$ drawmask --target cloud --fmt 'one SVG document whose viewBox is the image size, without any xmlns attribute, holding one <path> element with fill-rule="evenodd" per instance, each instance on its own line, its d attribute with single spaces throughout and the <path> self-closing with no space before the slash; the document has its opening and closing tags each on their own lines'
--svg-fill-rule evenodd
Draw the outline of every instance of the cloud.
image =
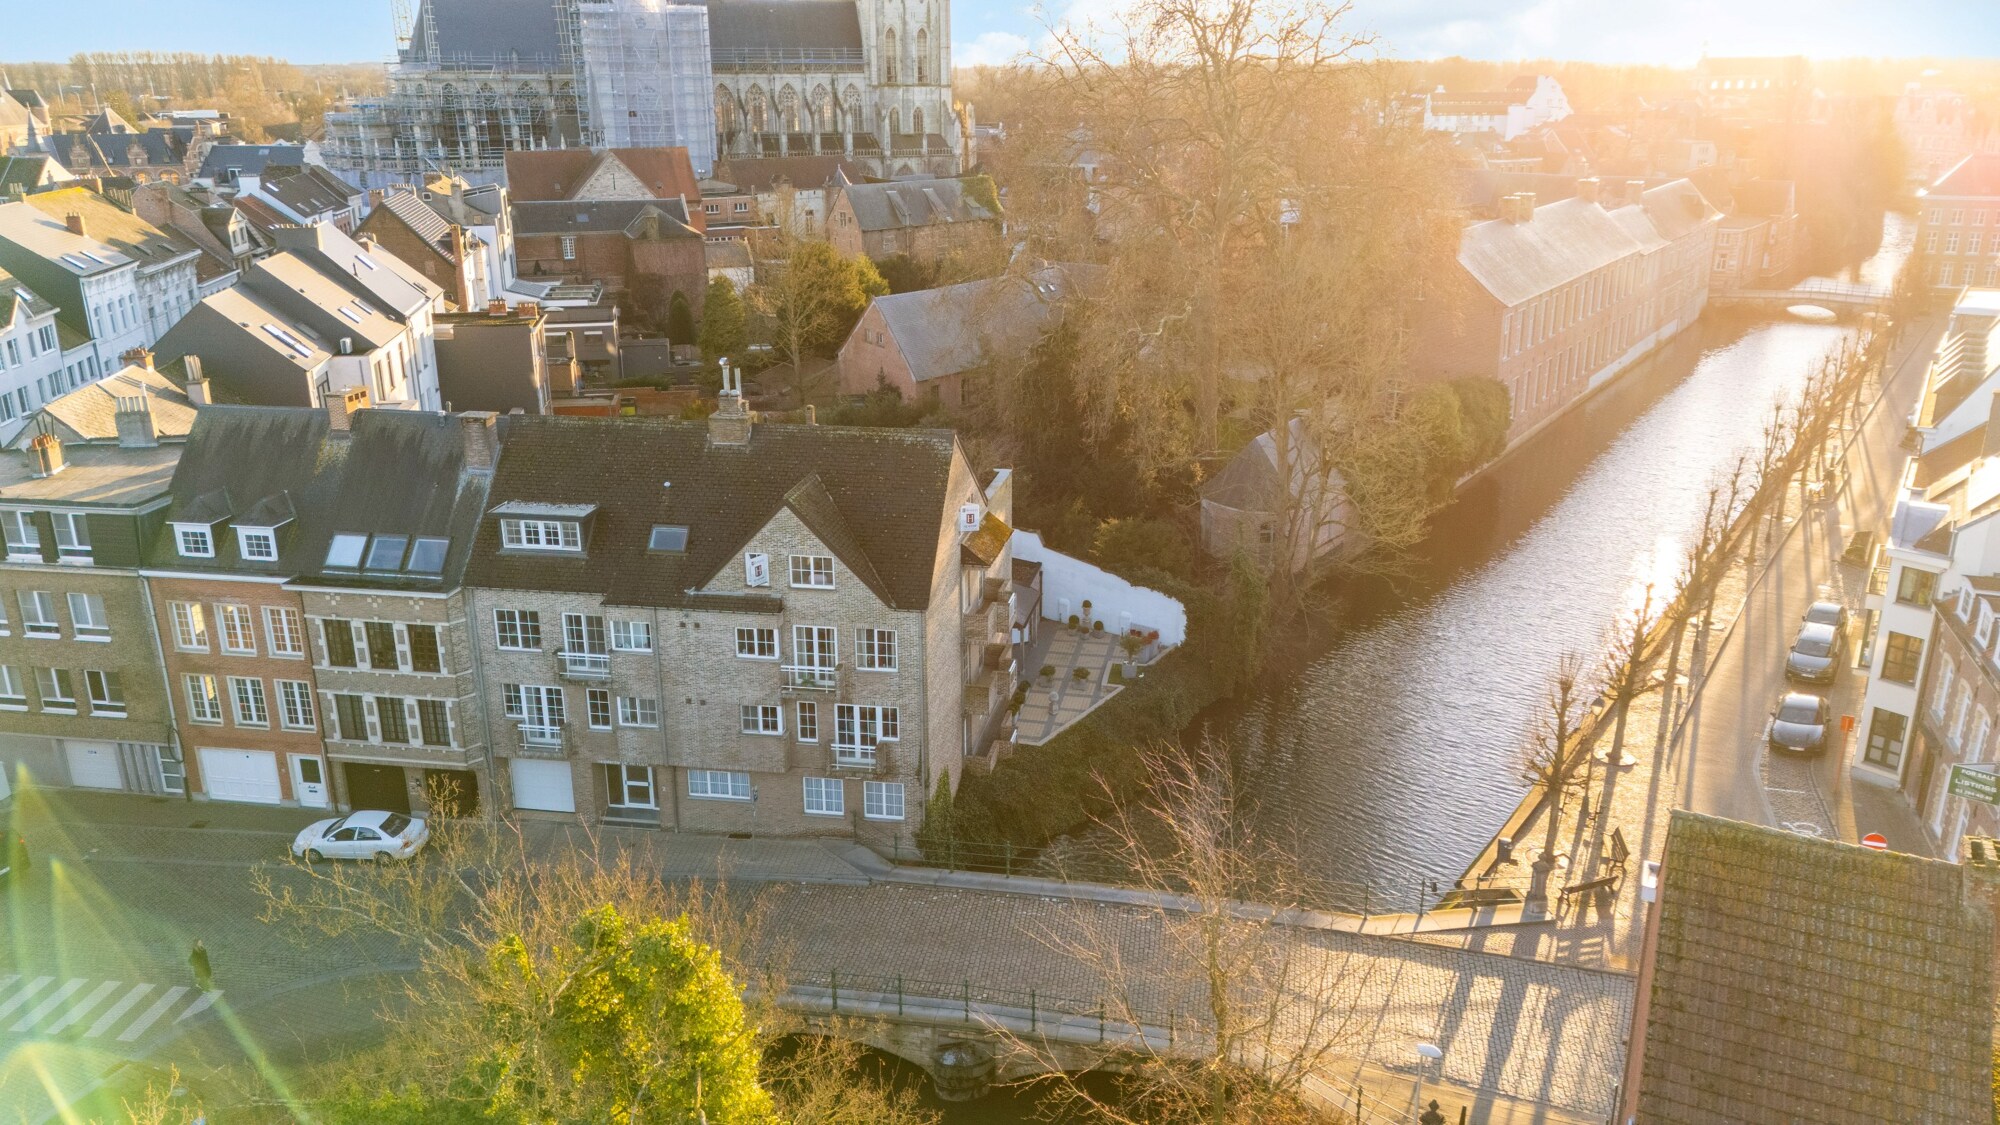
<svg viewBox="0 0 2000 1125">
<path fill-rule="evenodd" d="M 999 66 L 1011 63 L 1030 48 L 1030 41 L 1026 36 L 1004 31 L 986 31 L 969 43 L 957 43 L 953 45 L 953 65 L 958 66 Z"/>
</svg>

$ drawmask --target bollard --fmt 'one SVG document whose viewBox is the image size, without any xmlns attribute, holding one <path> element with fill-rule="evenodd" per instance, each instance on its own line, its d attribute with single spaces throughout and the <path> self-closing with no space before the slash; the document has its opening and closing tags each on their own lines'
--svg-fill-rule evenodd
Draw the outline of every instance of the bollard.
<svg viewBox="0 0 2000 1125">
<path fill-rule="evenodd" d="M 1105 1038 L 1105 1009 L 1103 1004 L 1100 1004 L 1098 1011 L 1098 1022 L 1099 1040 L 1100 1044 L 1104 1042 Z"/>
<path fill-rule="evenodd" d="M 1035 990 L 1030 989 L 1030 1020 L 1031 1032 L 1037 1029 L 1037 1002 Z"/>
<path fill-rule="evenodd" d="M 838 1002 L 838 980 L 837 969 L 831 969 L 830 974 L 830 984 L 831 1006 L 833 1012 L 838 1013 L 839 1009 Z"/>
<path fill-rule="evenodd" d="M 1004 842 L 1004 874 L 1011 877 L 1012 844 L 1010 840 Z"/>
<path fill-rule="evenodd" d="M 964 1007 L 964 1022 L 971 1023 L 970 1014 L 969 980 L 962 979 L 962 992 Z"/>
<path fill-rule="evenodd" d="M 903 978 L 899 972 L 896 977 L 897 1001 L 897 1009 L 899 1017 L 903 1016 L 904 1012 L 904 993 Z"/>
</svg>

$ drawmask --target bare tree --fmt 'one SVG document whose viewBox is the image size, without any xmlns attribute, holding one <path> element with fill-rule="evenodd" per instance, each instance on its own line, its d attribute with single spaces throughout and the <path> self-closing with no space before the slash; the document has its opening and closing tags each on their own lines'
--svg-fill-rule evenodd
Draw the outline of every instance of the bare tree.
<svg viewBox="0 0 2000 1125">
<path fill-rule="evenodd" d="M 1315 902 L 1315 891 L 1289 855 L 1259 835 L 1238 795 L 1226 751 L 1212 742 L 1193 748 L 1160 746 L 1142 754 L 1143 794 L 1119 803 L 1100 823 L 1106 847 L 1152 895 L 1153 904 L 1115 911 L 1080 905 L 1043 937 L 1053 950 L 1088 967 L 1101 982 L 1106 1022 L 1135 1031 L 1109 1039 L 1102 1050 L 1126 1074 L 1125 1097 L 1112 1105 L 1065 1074 L 1063 1092 L 1109 1121 L 1242 1123 L 1316 1120 L 1301 1097 L 1309 1078 L 1324 1071 L 1352 1043 L 1357 994 L 1366 984 L 1366 972 L 1288 924 L 1289 912 L 1249 904 L 1299 904 Z M 1015 1041 L 1013 1049 L 1041 1055 L 1047 1049 L 1032 1041 Z"/>
<path fill-rule="evenodd" d="M 1541 854 L 1532 866 L 1533 874 L 1528 901 L 1546 905 L 1549 883 L 1559 859 L 1557 851 L 1562 809 L 1567 794 L 1576 783 L 1578 770 L 1589 760 L 1589 743 L 1578 734 L 1586 690 L 1582 683 L 1583 659 L 1572 652 L 1561 659 L 1546 688 L 1544 709 L 1535 722 L 1524 764 L 1524 777 L 1543 791 L 1544 837 Z"/>
<path fill-rule="evenodd" d="M 1653 583 L 1644 586 L 1640 604 L 1624 613 L 1614 625 L 1611 644 L 1605 658 L 1604 681 L 1616 712 L 1611 742 L 1599 756 L 1599 760 L 1625 766 L 1635 765 L 1636 761 L 1624 753 L 1624 742 L 1630 706 L 1646 687 L 1653 629 L 1659 617 L 1655 611 Z"/>
</svg>

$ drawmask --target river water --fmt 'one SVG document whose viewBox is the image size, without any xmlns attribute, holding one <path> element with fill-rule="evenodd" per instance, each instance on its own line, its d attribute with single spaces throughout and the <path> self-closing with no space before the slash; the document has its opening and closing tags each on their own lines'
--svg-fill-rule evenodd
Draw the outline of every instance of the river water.
<svg viewBox="0 0 2000 1125">
<path fill-rule="evenodd" d="M 1756 445 L 1773 402 L 1790 396 L 1813 366 L 1851 327 L 1711 314 L 1589 401 L 1571 411 L 1467 487 L 1443 514 L 1414 568 L 1398 584 L 1359 593 L 1331 643 L 1247 701 L 1213 709 L 1196 726 L 1231 745 L 1266 822 L 1320 878 L 1376 887 L 1374 901 L 1413 905 L 1421 879 L 1449 887 L 1526 793 L 1521 752 L 1552 672 L 1567 651 L 1597 658 L 1614 623 L 1650 582 L 1669 590 L 1685 537 L 1698 525 L 1708 483 Z M 1888 284 L 1910 248 L 1912 224 L 1892 213 L 1877 253 L 1838 272 L 1841 279 Z"/>
</svg>

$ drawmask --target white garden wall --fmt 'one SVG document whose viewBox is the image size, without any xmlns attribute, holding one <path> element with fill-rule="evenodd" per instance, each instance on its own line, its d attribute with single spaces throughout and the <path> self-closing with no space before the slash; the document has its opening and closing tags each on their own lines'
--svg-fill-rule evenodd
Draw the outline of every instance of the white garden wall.
<svg viewBox="0 0 2000 1125">
<path fill-rule="evenodd" d="M 1038 563 L 1042 569 L 1042 617 L 1064 623 L 1071 614 L 1082 615 L 1082 601 L 1092 602 L 1090 617 L 1103 622 L 1107 633 L 1120 634 L 1129 626 L 1158 631 L 1163 648 L 1183 644 L 1186 634 L 1186 609 L 1180 602 L 1158 591 L 1136 585 L 1087 562 L 1048 548 L 1035 531 L 1015 530 L 1011 542 L 1014 560 Z"/>
</svg>

